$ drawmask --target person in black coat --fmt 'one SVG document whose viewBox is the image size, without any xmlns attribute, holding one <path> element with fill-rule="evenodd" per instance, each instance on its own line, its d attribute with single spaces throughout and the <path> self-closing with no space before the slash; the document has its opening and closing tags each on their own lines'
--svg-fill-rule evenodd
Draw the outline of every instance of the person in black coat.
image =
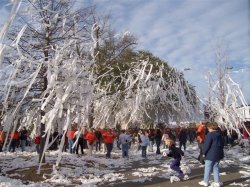
<svg viewBox="0 0 250 187">
<path fill-rule="evenodd" d="M 157 147 L 156 154 L 161 154 L 160 149 L 161 142 L 162 138 L 162 133 L 160 129 L 157 129 L 154 137 L 156 144 Z"/>
<path fill-rule="evenodd" d="M 26 128 L 27 127 L 23 127 L 21 131 L 20 130 L 20 134 L 21 148 L 22 152 L 25 151 L 25 148 L 28 136 L 28 132 Z"/>
<path fill-rule="evenodd" d="M 186 129 L 182 128 L 181 129 L 179 135 L 179 146 L 181 150 L 182 146 L 184 147 L 184 152 L 186 149 L 187 136 L 187 132 Z"/>
<path fill-rule="evenodd" d="M 211 171 L 213 168 L 214 182 L 213 186 L 218 187 L 220 187 L 219 167 L 219 161 L 224 158 L 224 153 L 223 149 L 224 145 L 223 138 L 218 126 L 215 122 L 211 123 L 208 123 L 207 127 L 209 132 L 206 136 L 204 146 L 205 165 L 204 174 L 204 180 L 198 183 L 201 185 L 206 186 L 210 185 L 209 184 L 209 180 Z"/>
</svg>

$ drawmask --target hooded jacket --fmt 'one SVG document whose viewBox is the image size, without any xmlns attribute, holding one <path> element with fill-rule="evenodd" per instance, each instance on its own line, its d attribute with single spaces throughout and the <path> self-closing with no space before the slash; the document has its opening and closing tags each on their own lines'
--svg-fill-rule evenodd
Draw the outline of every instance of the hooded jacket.
<svg viewBox="0 0 250 187">
<path fill-rule="evenodd" d="M 214 161 L 218 161 L 224 158 L 224 153 L 223 149 L 224 145 L 221 133 L 217 130 L 215 131 L 209 132 L 206 136 L 204 146 L 204 151 L 205 159 L 207 160 Z"/>
</svg>

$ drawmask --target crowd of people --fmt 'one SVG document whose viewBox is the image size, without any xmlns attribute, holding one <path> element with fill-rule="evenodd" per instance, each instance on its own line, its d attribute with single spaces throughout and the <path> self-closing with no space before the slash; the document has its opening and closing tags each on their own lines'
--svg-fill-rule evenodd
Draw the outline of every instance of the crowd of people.
<svg viewBox="0 0 250 187">
<path fill-rule="evenodd" d="M 129 158 L 129 151 L 132 144 L 137 145 L 137 148 L 143 158 L 147 158 L 147 152 L 151 152 L 155 151 L 156 155 L 162 154 L 162 149 L 169 149 L 167 156 L 174 158 L 170 166 L 170 168 L 177 172 L 180 178 L 185 178 L 180 166 L 181 159 L 186 150 L 186 145 L 189 140 L 190 145 L 197 140 L 199 149 L 199 155 L 197 159 L 205 166 L 204 173 L 204 180 L 199 183 L 200 185 L 207 186 L 209 185 L 209 177 L 212 169 L 213 170 L 214 176 L 215 186 L 220 186 L 219 171 L 219 162 L 224 156 L 223 149 L 224 145 L 232 145 L 238 138 L 235 132 L 228 133 L 226 129 L 220 129 L 216 123 L 206 122 L 198 123 L 195 128 L 187 128 L 179 127 L 181 128 L 132 129 L 122 130 L 114 129 L 88 128 L 79 129 L 78 125 L 73 123 L 69 130 L 60 134 L 58 132 L 54 132 L 49 138 L 49 150 L 57 150 L 59 146 L 58 146 L 63 140 L 63 151 L 68 152 L 71 154 L 79 154 L 79 148 L 82 155 L 83 155 L 87 149 L 87 155 L 92 156 L 94 149 L 96 153 L 101 151 L 106 152 L 106 158 L 111 158 L 111 155 L 114 145 L 121 151 L 123 158 Z M 8 151 L 15 152 L 17 147 L 21 147 L 21 151 L 25 151 L 25 146 L 30 146 L 34 142 L 38 154 L 41 150 L 40 145 L 42 140 L 40 135 L 36 134 L 33 138 L 30 137 L 29 132 L 24 126 L 20 131 L 15 130 L 9 133 L 9 142 Z M 2 151 L 2 147 L 5 140 L 5 133 L 1 127 L 0 130 L 0 152 Z M 243 133 L 244 138 L 249 138 L 246 133 Z M 152 148 L 155 146 L 156 149 Z"/>
<path fill-rule="evenodd" d="M 114 145 L 116 145 L 118 149 L 122 150 L 122 155 L 127 158 L 131 144 L 137 144 L 139 149 L 142 153 L 142 157 L 146 157 L 146 152 L 153 152 L 153 146 L 157 147 L 156 148 L 155 154 L 161 154 L 161 147 L 165 149 L 168 147 L 166 140 L 170 139 L 178 143 L 179 147 L 185 151 L 187 142 L 191 144 L 197 140 L 200 151 L 198 159 L 203 165 L 204 162 L 202 150 L 204 146 L 205 136 L 208 131 L 205 124 L 201 123 L 195 127 L 189 128 L 191 127 L 185 128 L 182 127 L 178 128 L 167 128 L 159 129 L 161 128 L 149 129 L 132 129 L 122 130 L 114 129 L 88 128 L 78 129 L 77 124 L 73 124 L 63 137 L 64 132 L 61 134 L 55 131 L 49 138 L 50 145 L 49 150 L 57 150 L 64 136 L 64 144 L 63 151 L 75 154 L 84 154 L 84 150 L 87 149 L 87 154 L 92 156 L 93 150 L 98 151 L 107 151 L 107 156 L 109 159 Z M 21 151 L 25 151 L 25 147 L 34 143 L 36 146 L 36 150 L 39 154 L 40 150 L 41 137 L 38 133 L 32 137 L 26 127 L 22 127 L 19 131 L 15 130 L 10 132 L 8 138 L 9 142 L 8 151 L 15 152 L 17 147 L 21 147 Z M 228 133 L 226 129 L 220 131 L 222 135 L 225 145 L 233 145 L 238 138 L 237 134 L 235 132 L 229 133 Z M 2 147 L 5 140 L 6 132 L 4 132 L 2 127 L 0 127 L 0 152 L 2 151 Z M 244 134 L 242 135 L 246 136 L 248 135 Z"/>
<path fill-rule="evenodd" d="M 168 128 L 162 129 L 158 128 L 154 129 L 130 129 L 124 130 L 112 129 L 90 128 L 88 129 L 84 128 L 80 130 L 78 129 L 77 124 L 72 124 L 71 128 L 65 133 L 65 137 L 62 132 L 61 134 L 55 131 L 49 138 L 50 150 L 57 150 L 63 138 L 64 137 L 64 146 L 63 151 L 69 151 L 67 152 L 78 154 L 79 152 L 84 155 L 84 150 L 88 148 L 88 154 L 92 155 L 94 148 L 96 152 L 97 151 L 108 151 L 107 157 L 111 157 L 109 155 L 112 150 L 113 146 L 116 145 L 118 149 L 124 150 L 123 152 L 123 156 L 128 157 L 128 150 L 132 144 L 138 143 L 138 150 L 142 150 L 143 154 L 142 154 L 145 158 L 145 146 L 149 152 L 153 152 L 153 146 L 156 145 L 156 154 L 161 154 L 160 147 L 162 144 L 162 148 L 167 148 L 165 141 L 167 139 L 179 140 L 181 147 L 183 146 L 184 150 L 186 149 L 186 142 L 194 143 L 195 137 L 195 129 L 178 128 L 174 129 Z M 39 133 L 31 137 L 29 130 L 26 129 L 26 127 L 22 127 L 21 130 L 10 131 L 8 137 L 6 137 L 6 132 L 4 132 L 2 127 L 0 127 L 0 151 L 2 151 L 2 147 L 6 138 L 7 138 L 8 151 L 15 152 L 16 148 L 20 147 L 22 152 L 25 151 L 25 147 L 35 143 L 36 147 L 36 150 L 39 154 L 40 150 L 39 146 L 41 142 L 41 137 Z"/>
<path fill-rule="evenodd" d="M 19 131 L 15 130 L 15 131 L 10 132 L 8 139 L 10 143 L 9 145 L 9 149 L 8 150 L 12 152 L 15 152 L 16 148 L 19 147 L 20 147 L 22 152 L 25 151 L 25 147 L 31 145 L 31 141 L 29 135 L 28 136 L 28 131 L 25 126 Z M 6 134 L 3 130 L 2 126 L 1 128 L 0 126 L 0 152 L 2 152 L 2 148 L 5 140 Z"/>
</svg>

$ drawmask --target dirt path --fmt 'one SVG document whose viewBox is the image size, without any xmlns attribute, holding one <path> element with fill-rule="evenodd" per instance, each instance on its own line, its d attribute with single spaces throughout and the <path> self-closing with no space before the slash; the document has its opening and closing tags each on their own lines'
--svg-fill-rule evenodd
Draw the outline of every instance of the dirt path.
<svg viewBox="0 0 250 187">
<path fill-rule="evenodd" d="M 133 177 L 129 177 L 133 171 L 134 170 L 126 170 L 125 172 L 128 177 L 128 180 L 121 182 L 109 183 L 108 185 L 115 187 L 136 187 L 140 186 L 157 187 L 164 187 L 168 186 L 175 187 L 195 187 L 200 185 L 197 183 L 203 179 L 203 172 L 204 168 L 198 167 L 197 168 L 193 168 L 191 173 L 189 176 L 189 180 L 170 183 L 170 180 L 168 179 L 161 178 L 159 172 L 159 177 L 157 176 L 153 176 L 150 181 L 144 181 L 143 183 L 139 182 L 135 182 L 135 178 Z M 242 174 L 239 172 L 246 171 L 245 167 L 240 167 L 235 165 L 230 167 L 220 169 L 221 177 L 221 181 L 223 182 L 223 186 L 226 187 L 236 187 L 241 186 L 240 183 L 242 183 L 245 187 L 250 186 L 250 177 L 242 178 Z M 145 165 L 139 165 L 142 163 L 133 163 L 136 165 L 132 168 L 141 167 L 145 167 Z M 101 185 L 102 187 L 107 186 L 107 184 L 103 184 L 105 185 Z M 211 176 L 212 181 L 213 180 L 213 176 Z"/>
</svg>

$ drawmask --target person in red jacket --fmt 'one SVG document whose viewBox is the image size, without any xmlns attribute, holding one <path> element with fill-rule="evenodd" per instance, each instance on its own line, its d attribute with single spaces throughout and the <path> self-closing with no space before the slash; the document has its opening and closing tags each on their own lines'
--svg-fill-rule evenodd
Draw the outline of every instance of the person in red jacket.
<svg viewBox="0 0 250 187">
<path fill-rule="evenodd" d="M 41 137 L 39 134 L 36 134 L 34 138 L 34 142 L 36 146 L 36 150 L 38 154 L 40 153 L 40 149 Z"/>
<path fill-rule="evenodd" d="M 243 129 L 243 131 L 242 138 L 245 139 L 249 139 L 250 137 L 249 135 L 250 131 L 250 127 L 246 127 L 246 129 Z"/>
<path fill-rule="evenodd" d="M 11 142 L 10 145 L 9 150 L 10 152 L 12 148 L 12 152 L 15 152 L 15 149 L 17 145 L 18 139 L 19 141 L 19 134 L 17 130 L 11 132 L 9 137 Z"/>
<path fill-rule="evenodd" d="M 106 144 L 107 151 L 106 156 L 106 158 L 110 158 L 111 156 L 111 152 L 113 148 L 113 143 L 114 139 L 118 136 L 114 133 L 113 133 L 111 129 L 108 129 L 107 131 L 102 134 L 103 139 L 105 144 Z"/>
<path fill-rule="evenodd" d="M 198 145 L 200 152 L 198 157 L 198 161 L 199 160 L 201 164 L 205 164 L 204 156 L 203 156 L 204 154 L 203 153 L 205 137 L 207 132 L 207 130 L 205 122 L 201 122 L 203 123 L 197 124 L 196 137 L 198 144 Z"/>
<path fill-rule="evenodd" d="M 87 140 L 87 144 L 89 152 L 88 153 L 89 157 L 90 156 L 92 155 L 93 147 L 94 143 L 96 142 L 97 138 L 95 134 L 94 129 L 90 129 L 85 136 L 84 139 Z"/>
<path fill-rule="evenodd" d="M 2 127 L 0 127 L 0 152 L 2 152 L 2 148 L 5 140 L 5 135 Z"/>
</svg>

